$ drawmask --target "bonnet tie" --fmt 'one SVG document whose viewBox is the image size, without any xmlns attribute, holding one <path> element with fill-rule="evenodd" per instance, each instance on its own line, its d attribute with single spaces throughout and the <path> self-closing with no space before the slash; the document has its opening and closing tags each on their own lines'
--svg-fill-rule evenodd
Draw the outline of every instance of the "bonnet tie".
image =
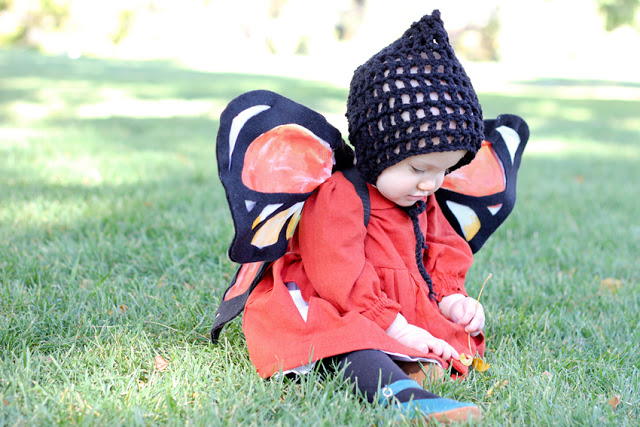
<svg viewBox="0 0 640 427">
<path fill-rule="evenodd" d="M 420 228 L 418 216 L 426 210 L 426 203 L 421 200 L 409 207 L 405 207 L 404 209 L 411 219 L 413 225 L 413 229 L 416 240 L 415 257 L 419 272 L 425 281 L 429 289 L 429 298 L 435 301 L 436 299 L 436 293 L 434 292 L 431 278 L 426 270 L 423 260 L 423 250 L 428 248 L 425 242 L 425 239 Z"/>
</svg>

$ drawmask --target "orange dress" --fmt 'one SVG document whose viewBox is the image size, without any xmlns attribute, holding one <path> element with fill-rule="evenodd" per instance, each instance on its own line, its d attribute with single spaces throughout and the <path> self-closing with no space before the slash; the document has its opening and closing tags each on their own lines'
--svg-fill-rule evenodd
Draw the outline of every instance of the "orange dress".
<svg viewBox="0 0 640 427">
<path fill-rule="evenodd" d="M 465 375 L 469 369 L 456 360 L 444 360 L 431 353 L 425 353 L 403 345 L 385 333 L 399 311 L 412 324 L 423 328 L 433 335 L 446 341 L 458 351 L 472 354 L 484 352 L 484 336 L 473 337 L 469 349 L 469 336 L 462 327 L 453 323 L 443 316 L 436 303 L 428 297 L 429 291 L 418 269 L 415 257 L 416 241 L 411 220 L 407 213 L 379 193 L 375 187 L 368 184 L 371 204 L 369 225 L 365 228 L 362 202 L 349 181 L 340 173 L 335 173 L 306 201 L 298 228 L 284 256 L 273 263 L 247 301 L 243 318 L 243 328 L 251 360 L 261 377 L 267 378 L 278 372 L 294 369 L 324 358 L 363 349 L 376 349 L 401 358 L 438 360 L 445 369 L 453 361 L 453 368 L 460 374 Z M 455 293 L 465 294 L 464 281 L 473 259 L 469 246 L 453 229 L 443 215 L 433 195 L 419 219 L 428 247 L 424 254 L 424 264 L 432 280 L 438 302 L 442 297 Z"/>
</svg>

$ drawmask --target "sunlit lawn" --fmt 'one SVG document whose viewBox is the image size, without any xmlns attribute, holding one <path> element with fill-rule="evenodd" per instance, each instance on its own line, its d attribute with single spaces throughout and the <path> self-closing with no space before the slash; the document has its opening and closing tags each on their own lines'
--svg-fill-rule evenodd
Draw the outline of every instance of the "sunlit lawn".
<svg viewBox="0 0 640 427">
<path fill-rule="evenodd" d="M 322 84 L 281 78 L 191 71 L 166 63 L 134 63 L 49 57 L 18 51 L 0 51 L 0 425 L 89 424 L 341 424 L 368 425 L 393 422 L 393 412 L 354 399 L 337 378 L 319 384 L 313 374 L 299 383 L 260 380 L 249 363 L 238 321 L 227 328 L 219 345 L 209 344 L 208 332 L 219 297 L 235 268 L 225 255 L 232 234 L 226 202 L 215 171 L 214 144 L 218 115 L 228 100 L 244 91 L 260 87 L 277 91 L 337 119 L 342 117 L 347 91 Z M 494 274 L 482 296 L 488 315 L 488 372 L 472 374 L 468 381 L 434 385 L 435 393 L 476 402 L 484 409 L 486 425 L 529 424 L 636 425 L 640 411 L 640 331 L 640 216 L 640 102 L 575 96 L 576 90 L 599 82 L 541 81 L 521 82 L 520 93 L 481 93 L 486 118 L 504 112 L 525 116 L 531 127 L 531 141 L 520 172 L 518 204 L 510 219 L 479 253 L 467 287 L 473 296 L 488 273 Z M 610 86 L 640 93 L 637 83 L 608 82 Z M 572 98 L 561 96 L 563 86 L 573 86 Z"/>
</svg>

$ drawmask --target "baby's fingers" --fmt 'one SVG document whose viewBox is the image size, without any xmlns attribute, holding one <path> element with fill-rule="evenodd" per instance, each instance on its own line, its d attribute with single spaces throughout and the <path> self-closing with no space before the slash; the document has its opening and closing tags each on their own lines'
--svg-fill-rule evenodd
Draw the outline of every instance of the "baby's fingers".
<svg viewBox="0 0 640 427">
<path fill-rule="evenodd" d="M 467 298 L 464 302 L 464 314 L 462 315 L 457 323 L 461 325 L 467 325 L 476 317 L 479 310 L 479 304 L 474 300 Z"/>
<path fill-rule="evenodd" d="M 483 311 L 482 307 L 479 307 L 476 314 L 466 327 L 465 326 L 465 331 L 469 333 L 474 333 L 482 331 L 484 327 L 485 321 L 484 311 Z"/>
<path fill-rule="evenodd" d="M 457 351 L 449 344 L 445 341 L 440 339 L 436 339 L 428 343 L 432 353 L 433 353 L 441 357 L 445 360 L 448 360 L 452 358 L 459 359 L 459 355 Z"/>
<path fill-rule="evenodd" d="M 459 302 L 458 303 L 454 303 L 451 307 L 449 315 L 449 317 L 454 323 L 461 324 L 461 320 L 463 317 L 465 313 L 465 308 L 463 304 Z"/>
<path fill-rule="evenodd" d="M 451 358 L 459 359 L 459 356 L 455 349 L 450 345 L 448 343 L 444 342 L 444 347 L 443 351 L 442 356 L 443 359 L 448 360 Z"/>
<path fill-rule="evenodd" d="M 459 360 L 459 353 L 451 346 L 450 345 L 451 349 L 451 357 Z"/>
<path fill-rule="evenodd" d="M 429 342 L 428 345 L 431 350 L 431 352 L 439 356 L 442 356 L 444 348 L 443 343 L 439 340 L 436 340 Z"/>
</svg>

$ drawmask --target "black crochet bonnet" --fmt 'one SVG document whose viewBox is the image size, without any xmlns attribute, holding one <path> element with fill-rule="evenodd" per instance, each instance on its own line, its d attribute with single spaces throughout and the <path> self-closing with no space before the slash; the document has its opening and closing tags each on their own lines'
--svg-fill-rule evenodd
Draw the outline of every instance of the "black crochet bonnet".
<svg viewBox="0 0 640 427">
<path fill-rule="evenodd" d="M 426 15 L 408 29 L 399 39 L 376 54 L 355 70 L 350 86 L 346 115 L 348 120 L 350 140 L 355 149 L 357 167 L 366 181 L 375 184 L 378 176 L 383 170 L 410 156 L 438 151 L 468 150 L 468 152 L 454 168 L 465 165 L 473 159 L 483 140 L 483 121 L 481 108 L 471 82 L 455 55 L 450 43 L 438 10 L 434 10 L 431 15 Z"/>
</svg>

